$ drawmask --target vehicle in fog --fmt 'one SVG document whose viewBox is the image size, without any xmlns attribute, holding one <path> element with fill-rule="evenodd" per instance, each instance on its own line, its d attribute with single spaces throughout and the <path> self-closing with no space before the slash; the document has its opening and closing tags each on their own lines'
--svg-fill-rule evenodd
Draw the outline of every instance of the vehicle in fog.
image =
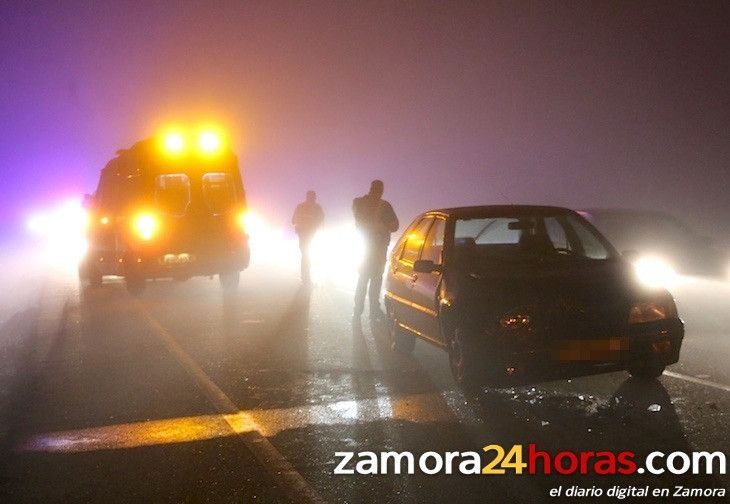
<svg viewBox="0 0 730 504">
<path fill-rule="evenodd" d="M 143 290 L 147 279 L 154 278 L 184 279 L 198 275 L 218 275 L 224 288 L 231 289 L 237 287 L 240 272 L 249 265 L 248 237 L 244 228 L 245 194 L 236 157 L 217 131 L 202 131 L 195 135 L 177 131 L 135 143 L 131 148 L 122 150 L 103 168 L 95 194 L 84 197 L 88 216 L 88 250 L 79 267 L 80 280 L 99 286 L 105 275 L 124 276 L 129 292 L 138 293 Z"/>
<path fill-rule="evenodd" d="M 633 268 L 591 224 L 573 210 L 553 207 L 523 206 L 486 206 L 432 210 L 417 216 L 393 248 L 387 273 L 385 300 L 393 349 L 411 352 L 417 337 L 447 350 L 453 377 L 461 386 L 504 385 L 628 369 L 633 376 L 648 378 L 659 376 L 667 365 L 677 362 L 685 330 L 671 294 L 665 289 L 650 289 L 637 282 Z"/>
<path fill-rule="evenodd" d="M 722 279 L 730 278 L 730 252 L 722 250 L 713 239 L 702 235 L 675 217 L 662 212 L 638 210 L 614 209 L 588 209 L 579 212 L 597 227 L 619 250 L 628 252 L 638 264 L 645 264 L 647 268 L 657 267 L 652 262 L 663 261 L 665 270 L 686 275 L 708 276 Z"/>
</svg>

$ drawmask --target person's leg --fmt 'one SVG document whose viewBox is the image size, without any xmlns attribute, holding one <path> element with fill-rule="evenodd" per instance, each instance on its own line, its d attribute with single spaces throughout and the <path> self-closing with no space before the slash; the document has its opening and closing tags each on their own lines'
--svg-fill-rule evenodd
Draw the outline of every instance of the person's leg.
<svg viewBox="0 0 730 504">
<path fill-rule="evenodd" d="M 383 313 L 380 300 L 381 294 L 382 282 L 386 261 L 387 249 L 377 251 L 372 259 L 370 277 L 370 283 L 368 295 L 371 315 L 377 317 L 381 317 Z"/>
<path fill-rule="evenodd" d="M 309 282 L 311 278 L 310 273 L 311 264 L 310 263 L 310 247 L 311 237 L 304 235 L 300 235 L 299 240 L 300 249 L 301 255 L 301 280 L 304 282 Z"/>
<path fill-rule="evenodd" d="M 364 265 L 360 268 L 358 280 L 355 292 L 355 296 L 354 300 L 355 304 L 354 311 L 354 315 L 359 317 L 363 312 L 365 299 L 369 277 L 368 269 Z"/>
<path fill-rule="evenodd" d="M 382 282 L 382 272 L 373 271 L 372 277 L 370 278 L 369 291 L 368 295 L 371 315 L 380 316 L 382 315 L 382 311 L 380 301 Z"/>
<path fill-rule="evenodd" d="M 358 317 L 363 314 L 365 299 L 371 274 L 372 246 L 366 239 L 364 254 L 359 270 L 359 275 L 354 298 L 355 305 L 354 310 L 354 315 Z"/>
</svg>

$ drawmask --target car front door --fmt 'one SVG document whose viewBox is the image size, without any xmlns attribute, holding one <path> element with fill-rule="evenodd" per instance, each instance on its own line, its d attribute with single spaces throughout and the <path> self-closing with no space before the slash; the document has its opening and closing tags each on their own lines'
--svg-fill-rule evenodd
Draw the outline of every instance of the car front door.
<svg viewBox="0 0 730 504">
<path fill-rule="evenodd" d="M 402 247 L 397 248 L 391 259 L 388 285 L 385 295 L 389 300 L 395 320 L 412 330 L 416 319 L 414 312 L 412 296 L 413 292 L 413 283 L 417 276 L 413 271 L 413 265 L 420 255 L 429 229 L 433 221 L 433 217 L 424 217 L 406 232 Z"/>
<path fill-rule="evenodd" d="M 446 221 L 444 217 L 436 216 L 426 238 L 418 259 L 432 261 L 437 268 L 429 273 L 420 272 L 412 274 L 412 292 L 411 296 L 413 311 L 413 327 L 420 333 L 438 343 L 443 343 L 439 328 L 438 317 L 438 291 L 440 286 L 442 274 L 438 269 L 442 264 L 442 258 Z"/>
</svg>

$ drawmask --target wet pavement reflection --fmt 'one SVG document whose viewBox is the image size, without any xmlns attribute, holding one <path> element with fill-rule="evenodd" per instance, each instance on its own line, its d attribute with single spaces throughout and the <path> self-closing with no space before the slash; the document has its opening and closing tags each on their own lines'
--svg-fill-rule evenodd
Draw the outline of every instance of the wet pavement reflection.
<svg viewBox="0 0 730 504">
<path fill-rule="evenodd" d="M 20 361 L 26 380 L 11 387 L 21 407 L 8 419 L 12 456 L 5 458 L 12 496 L 30 501 L 59 498 L 53 485 L 81 463 L 89 477 L 112 478 L 98 488 L 77 489 L 71 479 L 60 487 L 66 496 L 98 497 L 107 488 L 121 489 L 121 480 L 138 473 L 141 458 L 184 457 L 166 468 L 158 488 L 141 479 L 119 494 L 121 501 L 133 496 L 161 501 L 171 485 L 183 482 L 197 465 L 191 452 L 210 465 L 197 477 L 226 490 L 209 494 L 212 500 L 243 494 L 275 499 L 276 484 L 260 474 L 262 483 L 236 491 L 235 483 L 257 477 L 262 463 L 249 457 L 236 437 L 263 434 L 325 500 L 353 502 L 425 502 L 499 499 L 508 493 L 518 501 L 541 501 L 554 485 L 679 484 L 722 486 L 728 481 L 707 476 L 639 475 L 616 477 L 517 476 L 479 477 L 434 474 L 333 477 L 337 452 L 386 451 L 478 451 L 487 444 L 537 446 L 543 451 L 635 451 L 640 462 L 650 451 L 728 450 L 726 435 L 718 432 L 728 406 L 727 393 L 669 377 L 647 382 L 619 373 L 512 388 L 490 389 L 467 397 L 452 384 L 445 353 L 419 341 L 413 356 L 391 352 L 385 322 L 365 318 L 353 324 L 351 294 L 329 285 L 303 286 L 282 274 L 246 272 L 239 292 L 224 296 L 213 281 L 154 282 L 140 300 L 130 298 L 118 281 L 69 297 L 64 290 L 56 313 L 41 317 L 33 310 L 6 324 L 4 330 L 24 330 L 33 349 L 45 349 L 43 355 L 27 355 Z M 161 330 L 199 371 L 190 373 L 159 336 Z M 220 411 L 210 399 L 210 386 L 231 411 Z M 108 476 L 106 463 L 120 468 L 117 475 Z M 23 478 L 42 489 L 31 493 Z M 221 473 L 237 481 L 218 481 Z"/>
</svg>

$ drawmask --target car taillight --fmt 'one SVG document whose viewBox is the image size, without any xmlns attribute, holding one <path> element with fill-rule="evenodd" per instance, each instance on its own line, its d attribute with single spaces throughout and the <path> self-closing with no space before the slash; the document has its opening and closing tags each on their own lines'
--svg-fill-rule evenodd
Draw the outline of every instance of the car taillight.
<svg viewBox="0 0 730 504">
<path fill-rule="evenodd" d="M 244 209 L 236 214 L 235 221 L 235 225 L 236 229 L 244 232 L 245 234 L 247 227 L 247 213 Z"/>
<path fill-rule="evenodd" d="M 133 218 L 133 230 L 138 237 L 144 241 L 149 241 L 159 232 L 159 219 L 155 216 L 149 213 L 140 213 Z"/>
</svg>

